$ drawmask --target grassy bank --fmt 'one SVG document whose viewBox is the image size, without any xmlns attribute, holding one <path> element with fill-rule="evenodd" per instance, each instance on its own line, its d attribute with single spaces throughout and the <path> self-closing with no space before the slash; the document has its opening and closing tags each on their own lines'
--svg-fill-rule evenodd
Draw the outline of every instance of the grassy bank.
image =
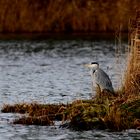
<svg viewBox="0 0 140 140">
<path fill-rule="evenodd" d="M 100 0 L 63 0 L 20 0 L 0 0 L 0 32 L 12 32 L 16 33 L 23 32 L 31 32 L 29 33 L 38 32 L 94 32 L 113 32 L 121 28 L 122 31 L 127 31 L 128 27 L 128 22 L 132 14 L 140 5 L 139 0 L 117 0 L 112 2 L 108 1 Z"/>
</svg>

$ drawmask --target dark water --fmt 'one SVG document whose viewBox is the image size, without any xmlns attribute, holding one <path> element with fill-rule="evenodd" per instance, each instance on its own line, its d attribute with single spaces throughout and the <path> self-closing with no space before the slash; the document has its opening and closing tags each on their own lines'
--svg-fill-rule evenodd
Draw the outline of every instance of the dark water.
<svg viewBox="0 0 140 140">
<path fill-rule="evenodd" d="M 12 104 L 22 102 L 28 102 L 51 103 L 64 103 L 71 102 L 77 99 L 88 99 L 95 94 L 91 92 L 91 78 L 89 74 L 89 69 L 84 68 L 83 64 L 88 63 L 92 61 L 97 61 L 100 65 L 109 75 L 113 83 L 113 85 L 116 90 L 122 85 L 122 81 L 125 68 L 126 64 L 126 55 L 125 51 L 127 48 L 127 44 L 123 42 L 122 46 L 118 50 L 118 46 L 114 42 L 102 40 L 98 41 L 82 40 L 65 40 L 31 41 L 0 41 L 0 106 L 6 103 Z M 48 127 L 36 126 L 30 126 L 14 125 L 10 123 L 17 115 L 8 113 L 6 114 L 0 113 L 0 139 L 5 140 L 31 140 L 62 140 L 66 139 L 70 140 L 75 139 L 99 139 L 103 140 L 110 139 L 120 139 L 124 140 L 131 139 L 139 139 L 140 133 L 138 130 L 130 130 L 123 132 L 113 132 L 95 130 L 91 131 L 77 132 L 66 129 L 59 128 L 60 122 L 56 122 L 55 126 Z"/>
</svg>

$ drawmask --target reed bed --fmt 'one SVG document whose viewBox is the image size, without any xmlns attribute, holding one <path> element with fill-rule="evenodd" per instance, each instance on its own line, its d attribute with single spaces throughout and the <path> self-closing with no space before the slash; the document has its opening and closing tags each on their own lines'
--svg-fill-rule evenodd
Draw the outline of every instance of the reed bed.
<svg viewBox="0 0 140 140">
<path fill-rule="evenodd" d="M 130 52 L 128 58 L 129 62 L 128 60 L 128 64 L 125 80 L 125 93 L 128 95 L 129 94 L 133 95 L 131 94 L 139 95 L 140 93 L 140 11 L 137 11 L 137 13 L 133 20 L 133 22 L 131 22 L 130 37 Z"/>
<path fill-rule="evenodd" d="M 121 24 L 122 26 L 122 31 L 128 31 L 128 22 L 130 17 L 136 9 L 136 8 L 140 6 L 139 0 L 117 0 L 113 2 L 105 0 L 76 0 L 39 0 L 0 0 L 0 32 L 7 32 L 20 33 L 25 32 L 29 33 L 41 32 L 45 33 L 54 32 L 115 32 Z"/>
</svg>

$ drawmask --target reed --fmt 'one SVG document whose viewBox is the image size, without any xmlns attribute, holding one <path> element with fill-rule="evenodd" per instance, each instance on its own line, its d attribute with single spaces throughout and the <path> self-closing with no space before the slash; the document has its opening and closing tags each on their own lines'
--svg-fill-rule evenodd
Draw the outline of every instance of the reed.
<svg viewBox="0 0 140 140">
<path fill-rule="evenodd" d="M 125 81 L 124 86 L 123 88 L 122 86 L 122 90 L 118 91 L 118 95 L 120 95 L 116 98 L 117 99 L 111 102 L 113 103 L 108 114 L 105 118 L 107 124 L 109 128 L 120 131 L 121 130 L 133 128 L 139 128 L 140 126 L 139 118 L 140 120 L 139 113 L 140 99 L 140 46 L 140 37 L 139 33 L 140 29 L 140 11 L 137 11 L 136 15 L 137 16 L 133 17 L 133 22 L 131 21 L 129 29 L 130 30 L 129 39 L 129 44 L 128 63 L 127 68 L 124 81 Z M 114 126 L 114 128 L 111 127 Z"/>
<path fill-rule="evenodd" d="M 134 17 L 133 22 L 132 21 L 130 28 L 131 26 L 130 32 L 131 30 L 130 35 L 130 42 L 129 46 L 130 48 L 130 52 L 128 58 L 128 65 L 126 74 L 125 79 L 126 77 L 125 82 L 125 92 L 128 96 L 129 94 L 133 95 L 131 94 L 139 95 L 140 93 L 140 11 L 137 11 L 136 17 Z"/>
</svg>

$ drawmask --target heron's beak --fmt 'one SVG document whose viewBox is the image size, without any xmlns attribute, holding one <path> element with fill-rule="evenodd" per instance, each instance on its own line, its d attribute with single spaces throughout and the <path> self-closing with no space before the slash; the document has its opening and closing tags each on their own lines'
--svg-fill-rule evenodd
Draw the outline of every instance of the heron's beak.
<svg viewBox="0 0 140 140">
<path fill-rule="evenodd" d="M 92 65 L 90 64 L 84 64 L 84 67 L 88 68 L 92 68 Z"/>
</svg>

